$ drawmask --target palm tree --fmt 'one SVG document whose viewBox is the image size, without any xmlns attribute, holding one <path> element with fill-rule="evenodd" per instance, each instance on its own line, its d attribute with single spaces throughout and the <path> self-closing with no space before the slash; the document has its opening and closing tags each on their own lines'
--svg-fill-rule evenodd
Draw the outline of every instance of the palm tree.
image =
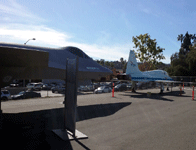
<svg viewBox="0 0 196 150">
<path fill-rule="evenodd" d="M 181 46 L 182 44 L 182 42 L 184 38 L 183 34 L 179 34 L 181 35 L 178 35 L 177 40 L 180 41 L 181 41 Z"/>
<path fill-rule="evenodd" d="M 122 63 L 124 59 L 123 58 L 122 56 L 120 59 L 121 64 Z"/>
<path fill-rule="evenodd" d="M 196 34 L 193 35 L 192 33 L 191 39 L 194 41 L 196 38 Z"/>
</svg>

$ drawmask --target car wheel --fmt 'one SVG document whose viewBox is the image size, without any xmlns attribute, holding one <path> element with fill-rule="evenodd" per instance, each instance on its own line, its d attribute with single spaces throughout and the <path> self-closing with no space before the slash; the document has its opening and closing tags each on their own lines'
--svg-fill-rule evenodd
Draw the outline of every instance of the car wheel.
<svg viewBox="0 0 196 150">
<path fill-rule="evenodd" d="M 8 98 L 6 97 L 2 97 L 1 100 L 8 100 Z"/>
</svg>

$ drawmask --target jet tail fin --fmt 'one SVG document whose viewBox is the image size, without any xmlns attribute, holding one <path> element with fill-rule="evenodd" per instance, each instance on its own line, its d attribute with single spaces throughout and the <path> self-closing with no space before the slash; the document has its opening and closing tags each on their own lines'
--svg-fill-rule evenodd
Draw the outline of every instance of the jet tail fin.
<svg viewBox="0 0 196 150">
<path fill-rule="evenodd" d="M 138 67 L 138 65 L 136 59 L 135 54 L 133 50 L 130 50 L 129 58 L 128 61 L 126 71 L 127 76 L 128 74 L 132 74 L 141 72 Z"/>
<path fill-rule="evenodd" d="M 130 50 L 129 58 L 128 61 L 126 71 L 126 75 L 129 75 L 129 78 L 130 76 L 132 81 L 137 81 L 143 79 L 144 77 L 143 73 L 139 70 L 137 61 L 135 55 L 134 51 L 132 50 Z"/>
</svg>

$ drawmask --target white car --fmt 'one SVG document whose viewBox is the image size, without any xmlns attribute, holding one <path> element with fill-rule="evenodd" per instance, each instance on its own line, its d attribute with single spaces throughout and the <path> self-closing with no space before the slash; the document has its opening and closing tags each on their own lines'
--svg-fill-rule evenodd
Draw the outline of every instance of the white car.
<svg viewBox="0 0 196 150">
<path fill-rule="evenodd" d="M 11 95 L 9 91 L 7 90 L 2 90 L 1 93 L 1 100 L 10 100 L 11 99 Z"/>
<path fill-rule="evenodd" d="M 43 84 L 41 83 L 29 83 L 28 85 L 27 83 L 27 88 L 31 90 L 41 90 L 43 86 Z"/>
<path fill-rule="evenodd" d="M 96 94 L 101 93 L 108 93 L 112 91 L 111 87 L 105 86 L 100 86 L 102 87 L 97 87 L 99 88 L 95 89 L 94 93 Z"/>
</svg>

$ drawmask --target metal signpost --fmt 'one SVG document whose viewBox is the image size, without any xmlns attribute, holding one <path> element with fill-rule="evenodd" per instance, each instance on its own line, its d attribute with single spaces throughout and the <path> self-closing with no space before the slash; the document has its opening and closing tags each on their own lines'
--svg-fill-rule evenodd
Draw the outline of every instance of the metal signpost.
<svg viewBox="0 0 196 150">
<path fill-rule="evenodd" d="M 72 132 L 73 134 L 73 136 L 75 136 L 75 132 L 76 124 L 75 125 L 76 119 L 76 114 L 77 96 L 77 81 L 78 63 L 78 59 L 69 59 L 67 60 L 66 71 L 66 87 L 65 94 L 66 92 L 65 103 L 64 101 L 65 106 L 64 111 L 65 109 L 64 119 L 65 117 L 64 124 L 64 129 L 66 129 Z"/>
<path fill-rule="evenodd" d="M 77 80 L 78 74 L 78 57 L 75 59 L 67 59 L 66 66 L 66 87 L 65 91 L 64 110 L 64 125 L 63 129 L 59 129 L 55 130 L 52 131 L 64 140 L 80 139 L 84 138 L 88 138 L 87 136 L 77 130 L 76 129 L 76 120 L 77 102 L 77 88 L 78 78 Z"/>
</svg>

